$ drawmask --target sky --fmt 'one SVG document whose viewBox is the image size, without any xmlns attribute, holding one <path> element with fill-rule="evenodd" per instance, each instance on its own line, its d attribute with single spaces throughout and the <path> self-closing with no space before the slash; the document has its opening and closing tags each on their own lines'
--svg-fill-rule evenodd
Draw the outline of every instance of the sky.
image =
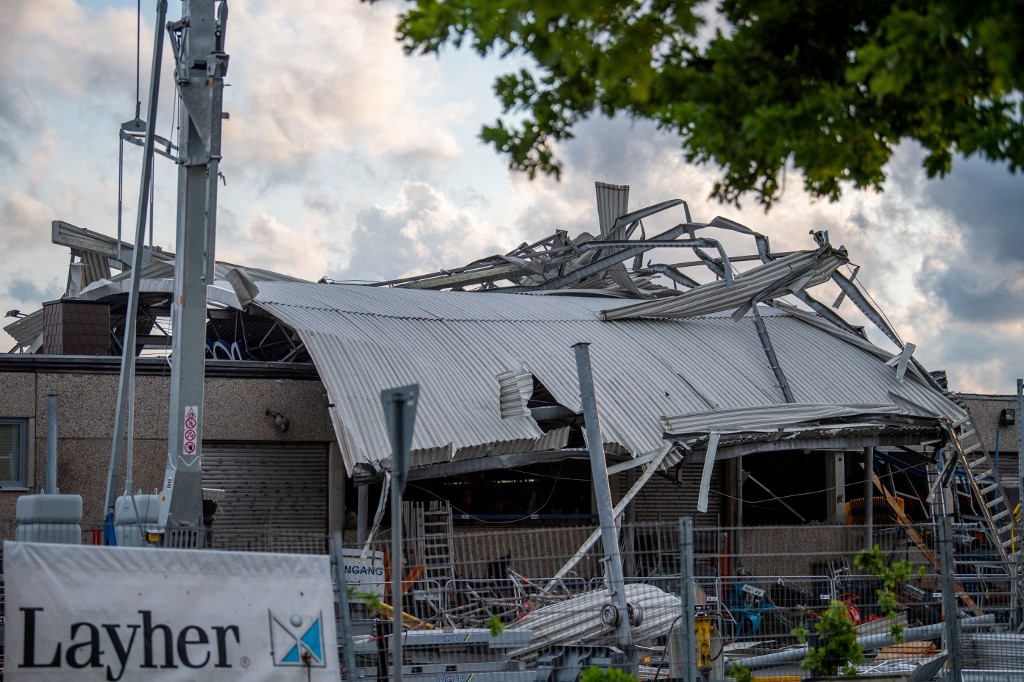
<svg viewBox="0 0 1024 682">
<path fill-rule="evenodd" d="M 766 214 L 750 200 L 740 209 L 708 200 L 717 169 L 684 163 L 677 140 L 644 122 L 596 117 L 577 127 L 575 139 L 557 148 L 564 165 L 561 181 L 509 173 L 504 159 L 477 139 L 480 127 L 501 115 L 491 90 L 494 77 L 520 64 L 447 49 L 437 58 L 404 55 L 393 28 L 400 3 L 231 0 L 227 36 L 228 70 L 219 212 L 217 259 L 316 280 L 367 281 L 452 268 L 552 234 L 556 229 L 597 232 L 594 180 L 629 185 L 632 210 L 675 197 L 686 200 L 693 218 L 704 223 L 721 214 L 768 236 L 774 251 L 814 248 L 809 230 L 828 230 L 833 244 L 846 246 L 860 282 L 928 370 L 946 369 L 953 390 L 1011 395 L 1024 370 L 1024 179 L 984 160 L 957 158 L 950 176 L 929 181 L 921 168 L 921 151 L 909 142 L 896 149 L 883 193 L 847 191 L 840 202 L 809 199 L 794 173 L 779 204 Z M 0 310 L 32 311 L 65 291 L 69 251 L 50 244 L 50 224 L 55 218 L 114 237 L 118 228 L 118 127 L 136 114 L 136 3 L 117 0 L 0 0 L 0 235 Z M 160 157 L 155 168 L 154 243 L 173 251 L 176 168 Z M 134 231 L 141 150 L 128 146 L 124 154 L 121 218 L 126 241 Z M 170 50 L 162 61 L 156 133 L 175 140 Z M 155 1 L 142 2 L 140 100 L 147 100 Z M 678 212 L 650 220 L 649 235 L 683 220 Z M 830 304 L 838 292 L 824 288 L 814 295 Z M 839 312 L 863 322 L 847 301 Z M 180 2 L 169 0 L 170 18 L 180 15 Z M 662 263 L 685 257 L 658 253 Z M 4 351 L 15 343 L 0 331 Z"/>
</svg>

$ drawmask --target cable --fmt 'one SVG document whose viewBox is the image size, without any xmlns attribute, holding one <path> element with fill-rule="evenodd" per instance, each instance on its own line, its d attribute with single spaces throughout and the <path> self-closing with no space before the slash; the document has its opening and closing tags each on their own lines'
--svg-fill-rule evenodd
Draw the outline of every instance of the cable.
<svg viewBox="0 0 1024 682">
<path fill-rule="evenodd" d="M 141 73 L 141 0 L 137 0 L 137 34 L 136 57 L 136 118 L 138 118 L 141 111 L 140 85 Z"/>
</svg>

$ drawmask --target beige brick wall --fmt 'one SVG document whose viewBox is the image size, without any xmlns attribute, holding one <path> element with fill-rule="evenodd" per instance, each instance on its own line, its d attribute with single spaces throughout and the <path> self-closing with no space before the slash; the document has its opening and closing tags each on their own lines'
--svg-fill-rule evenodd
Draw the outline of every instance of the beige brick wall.
<svg viewBox="0 0 1024 682">
<path fill-rule="evenodd" d="M 111 447 L 118 380 L 116 375 L 28 373 L 0 373 L 0 417 L 34 418 L 33 441 L 35 454 L 28 491 L 0 491 L 0 537 L 13 537 L 16 499 L 22 494 L 42 492 L 45 484 L 46 422 L 47 394 L 58 395 L 58 487 L 62 493 L 83 495 L 83 528 L 101 525 Z M 206 380 L 203 432 L 204 440 L 320 442 L 334 441 L 332 424 L 321 399 L 326 390 L 318 380 L 210 378 Z M 147 493 L 158 489 L 165 469 L 170 379 L 162 376 L 141 376 L 137 378 L 133 486 Z M 291 423 L 287 433 L 281 433 L 265 415 L 267 409 L 288 415 Z M 124 485 L 126 470 L 122 461 L 120 487 Z"/>
</svg>

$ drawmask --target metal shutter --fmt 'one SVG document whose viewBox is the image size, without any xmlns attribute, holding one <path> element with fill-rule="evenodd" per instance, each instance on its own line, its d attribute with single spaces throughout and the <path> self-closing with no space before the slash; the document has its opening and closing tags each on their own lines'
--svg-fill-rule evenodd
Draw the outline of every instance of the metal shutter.
<svg viewBox="0 0 1024 682">
<path fill-rule="evenodd" d="M 702 514 L 696 510 L 701 477 L 703 472 L 703 462 L 688 462 L 683 464 L 682 479 L 681 485 L 657 475 L 653 476 L 634 499 L 636 521 L 639 523 L 676 521 L 683 516 L 693 517 L 695 527 L 715 527 L 724 524 L 726 505 L 726 497 L 720 493 L 724 490 L 724 462 L 718 462 L 713 470 L 707 512 Z M 625 476 L 620 476 L 619 497 L 629 488 L 625 482 Z M 669 475 L 674 475 L 675 471 L 670 469 Z"/>
<path fill-rule="evenodd" d="M 327 480 L 328 476 L 327 445 L 322 443 L 207 442 L 203 442 L 203 487 L 224 489 L 224 496 L 214 521 L 214 531 L 221 536 L 232 533 L 251 535 L 257 533 L 314 533 L 325 535 L 327 528 Z"/>
</svg>

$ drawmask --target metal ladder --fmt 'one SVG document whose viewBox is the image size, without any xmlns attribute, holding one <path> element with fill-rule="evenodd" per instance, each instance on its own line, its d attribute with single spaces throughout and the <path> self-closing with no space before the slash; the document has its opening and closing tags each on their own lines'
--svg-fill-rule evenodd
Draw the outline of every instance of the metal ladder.
<svg viewBox="0 0 1024 682">
<path fill-rule="evenodd" d="M 422 579 L 435 586 L 444 587 L 446 583 L 454 578 L 454 563 L 452 553 L 453 526 L 451 508 L 447 502 L 431 501 L 425 505 L 421 503 L 410 503 L 409 514 L 413 541 L 417 551 L 418 559 L 424 570 Z"/>
<path fill-rule="evenodd" d="M 1018 564 L 1016 554 L 1020 553 L 1020 546 L 1014 547 L 1014 515 L 994 463 L 984 447 L 971 414 L 967 409 L 967 417 L 956 423 L 946 418 L 944 425 L 953 452 L 936 480 L 932 495 L 948 485 L 957 469 L 963 472 L 973 504 L 974 514 L 961 514 L 961 519 L 977 522 L 985 531 L 991 545 L 998 553 L 1003 570 L 1014 586 L 1013 590 L 1019 604 L 1024 591 L 1018 576 Z"/>
</svg>

